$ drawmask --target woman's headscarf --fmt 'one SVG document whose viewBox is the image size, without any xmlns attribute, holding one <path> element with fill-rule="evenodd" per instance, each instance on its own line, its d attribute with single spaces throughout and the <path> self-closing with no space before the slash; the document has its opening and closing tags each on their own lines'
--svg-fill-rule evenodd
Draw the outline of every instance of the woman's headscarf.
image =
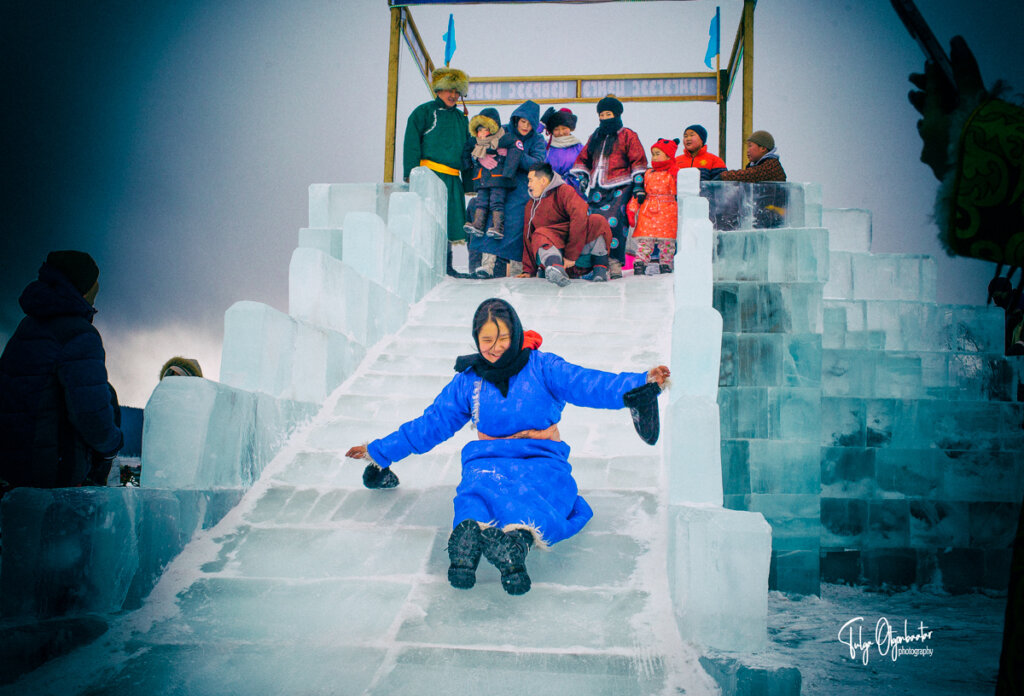
<svg viewBox="0 0 1024 696">
<path fill-rule="evenodd" d="M 496 386 L 504 398 L 508 392 L 509 379 L 523 369 L 527 363 L 532 349 L 540 346 L 542 338 L 536 332 L 523 330 L 520 320 L 514 308 L 506 301 L 496 298 L 491 298 L 481 302 L 474 315 L 472 329 L 473 337 L 477 347 L 477 353 L 459 356 L 455 364 L 455 371 L 460 372 L 472 367 L 477 375 Z M 479 332 L 486 323 L 501 321 L 508 326 L 510 333 L 510 346 L 495 363 L 491 363 L 480 353 Z"/>
</svg>

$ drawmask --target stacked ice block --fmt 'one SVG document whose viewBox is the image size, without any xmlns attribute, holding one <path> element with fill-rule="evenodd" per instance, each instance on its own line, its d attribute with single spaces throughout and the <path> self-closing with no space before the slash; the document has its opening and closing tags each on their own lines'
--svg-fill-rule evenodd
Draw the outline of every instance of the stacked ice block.
<svg viewBox="0 0 1024 696">
<path fill-rule="evenodd" d="M 239 301 L 226 312 L 220 382 L 190 379 L 163 382 L 154 393 L 146 414 L 146 446 L 143 452 L 143 486 L 202 488 L 251 485 L 296 425 L 312 416 L 326 397 L 354 371 L 373 344 L 402 326 L 409 307 L 442 279 L 444 271 L 443 226 L 447 192 L 435 175 L 425 168 L 415 168 L 408 184 L 316 184 L 309 191 L 309 227 L 302 230 L 289 267 L 289 303 L 288 314 L 257 302 Z"/>
<path fill-rule="evenodd" d="M 698 171 L 681 170 L 678 178 L 679 208 L 672 330 L 672 379 L 665 428 L 669 489 L 669 579 L 679 630 L 684 638 L 709 647 L 749 652 L 763 648 L 766 640 L 767 586 L 772 539 L 769 528 L 761 514 L 723 508 L 720 418 L 718 402 L 723 317 L 712 305 L 712 245 L 714 239 L 707 199 L 698 195 Z"/>
<path fill-rule="evenodd" d="M 1020 401 L 1020 359 L 1003 357 L 1003 312 L 999 308 L 941 305 L 935 302 L 936 274 L 933 260 L 922 256 L 869 253 L 872 220 L 868 211 L 836 210 L 825 213 L 830 232 L 832 274 L 825 288 L 822 381 L 822 574 L 824 579 L 899 585 L 934 584 L 955 592 L 977 587 L 1006 588 L 1011 546 L 1024 487 L 1024 410 Z"/>
<path fill-rule="evenodd" d="M 290 267 L 292 292 L 289 315 L 255 302 L 239 302 L 227 311 L 220 383 L 200 378 L 171 377 L 160 382 L 145 410 L 141 489 L 41 491 L 18 491 L 4 500 L 3 615 L 8 616 L 109 612 L 138 606 L 168 561 L 176 555 L 196 530 L 213 525 L 250 488 L 296 427 L 316 414 L 325 398 L 356 370 L 370 346 L 402 325 L 409 308 L 440 280 L 444 269 L 443 232 L 446 191 L 429 169 L 415 169 L 409 186 L 317 185 L 310 189 L 310 228 L 303 230 Z"/>
<path fill-rule="evenodd" d="M 714 306 L 722 313 L 723 329 L 718 401 L 721 411 L 722 476 L 726 508 L 760 511 L 772 526 L 771 588 L 787 591 L 816 594 L 819 586 L 819 553 L 820 439 L 822 287 L 828 276 L 828 236 L 824 228 L 802 227 L 720 230 L 715 233 L 714 262 Z M 790 184 L 789 201 L 815 195 L 804 193 L 800 184 Z M 802 225 L 807 217 L 791 215 L 787 222 Z M 745 191 L 746 185 L 731 185 Z"/>
<path fill-rule="evenodd" d="M 120 488 L 17 489 L 3 498 L 2 508 L 4 523 L 3 567 L 0 576 L 0 611 L 5 619 L 21 619 L 91 613 L 108 614 L 138 607 L 153 586 L 166 564 L 179 553 L 196 531 L 214 526 L 242 496 L 239 490 L 194 491 Z"/>
</svg>

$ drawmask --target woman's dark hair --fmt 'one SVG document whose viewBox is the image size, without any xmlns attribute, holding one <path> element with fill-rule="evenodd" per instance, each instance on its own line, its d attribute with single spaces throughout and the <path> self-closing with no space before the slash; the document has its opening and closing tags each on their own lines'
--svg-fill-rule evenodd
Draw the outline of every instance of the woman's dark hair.
<svg viewBox="0 0 1024 696">
<path fill-rule="evenodd" d="M 499 320 L 503 322 L 511 331 L 514 323 L 508 304 L 500 299 L 492 298 L 483 302 L 477 309 L 472 322 L 472 332 L 474 340 L 479 348 L 478 336 L 480 331 L 486 323 Z"/>
</svg>

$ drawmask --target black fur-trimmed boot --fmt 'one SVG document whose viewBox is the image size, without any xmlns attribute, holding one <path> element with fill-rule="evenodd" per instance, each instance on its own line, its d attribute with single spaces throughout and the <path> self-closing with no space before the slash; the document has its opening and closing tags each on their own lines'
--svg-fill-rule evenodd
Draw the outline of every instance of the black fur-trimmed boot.
<svg viewBox="0 0 1024 696">
<path fill-rule="evenodd" d="M 458 589 L 471 589 L 475 584 L 477 569 L 483 549 L 483 541 L 479 524 L 474 520 L 468 519 L 463 521 L 453 529 L 448 541 L 447 551 L 450 559 L 450 566 L 448 570 L 448 578 L 451 585 Z"/>
<path fill-rule="evenodd" d="M 634 261 L 633 268 L 633 276 L 641 276 L 645 275 L 646 270 L 646 266 L 644 262 Z"/>
<path fill-rule="evenodd" d="M 533 541 L 533 535 L 525 529 L 516 529 L 507 533 L 495 527 L 487 527 L 481 533 L 483 540 L 483 553 L 487 560 L 499 570 L 503 589 L 510 595 L 522 595 L 530 590 L 531 582 L 525 566 L 525 559 Z"/>
</svg>

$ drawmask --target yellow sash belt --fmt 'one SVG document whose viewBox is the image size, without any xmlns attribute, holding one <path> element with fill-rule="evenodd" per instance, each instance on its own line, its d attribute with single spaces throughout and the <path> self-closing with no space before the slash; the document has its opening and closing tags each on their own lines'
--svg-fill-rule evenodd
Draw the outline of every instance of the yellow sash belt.
<svg viewBox="0 0 1024 696">
<path fill-rule="evenodd" d="M 421 159 L 419 163 L 421 166 L 425 166 L 434 171 L 453 176 L 461 176 L 460 170 L 426 159 Z"/>
</svg>

